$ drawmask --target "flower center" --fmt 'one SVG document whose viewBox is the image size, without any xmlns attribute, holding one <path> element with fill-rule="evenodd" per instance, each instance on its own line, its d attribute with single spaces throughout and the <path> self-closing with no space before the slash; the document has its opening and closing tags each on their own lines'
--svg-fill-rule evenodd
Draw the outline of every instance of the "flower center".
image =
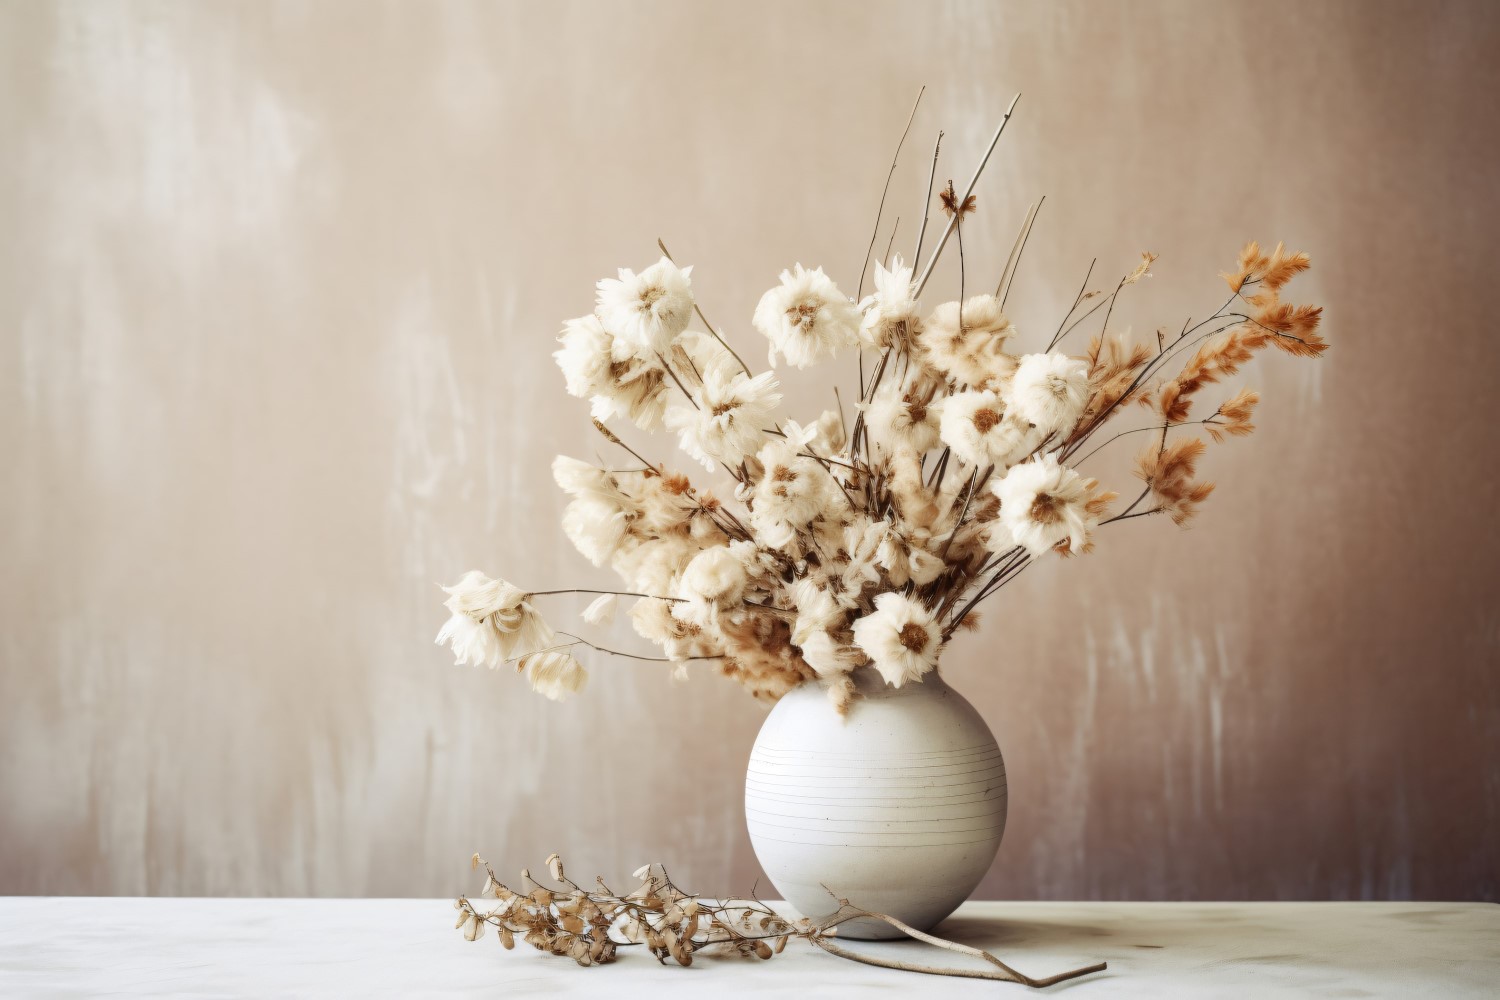
<svg viewBox="0 0 1500 1000">
<path fill-rule="evenodd" d="M 773 481 L 783 483 L 795 481 L 796 475 L 792 470 L 785 466 L 778 466 L 773 470 L 772 477 Z"/>
<path fill-rule="evenodd" d="M 919 653 L 924 650 L 929 640 L 928 631 L 921 625 L 911 621 L 901 629 L 898 639 L 902 646 L 915 653 Z"/>
<path fill-rule="evenodd" d="M 982 434 L 987 433 L 1002 420 L 1000 414 L 991 408 L 982 408 L 973 415 L 973 423 L 976 429 Z"/>
<path fill-rule="evenodd" d="M 818 310 L 818 305 L 813 302 L 800 302 L 788 310 L 788 315 L 794 317 L 793 323 L 805 329 L 811 326 Z"/>
<path fill-rule="evenodd" d="M 721 403 L 714 405 L 711 409 L 711 414 L 717 417 L 731 412 L 736 408 L 734 404 L 728 403 Z"/>
<path fill-rule="evenodd" d="M 658 286 L 649 286 L 641 292 L 640 301 L 642 312 L 648 312 L 652 310 L 657 302 L 666 294 L 665 289 Z"/>
<path fill-rule="evenodd" d="M 1044 493 L 1038 493 L 1032 503 L 1029 512 L 1030 519 L 1041 524 L 1052 524 L 1062 520 L 1060 511 L 1061 505 L 1057 497 Z"/>
</svg>

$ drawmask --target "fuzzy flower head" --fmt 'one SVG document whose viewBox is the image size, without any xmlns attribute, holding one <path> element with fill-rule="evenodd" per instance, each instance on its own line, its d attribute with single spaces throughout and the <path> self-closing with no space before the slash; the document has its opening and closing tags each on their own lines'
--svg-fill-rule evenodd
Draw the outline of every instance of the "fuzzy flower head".
<svg viewBox="0 0 1500 1000">
<path fill-rule="evenodd" d="M 1089 396 L 1088 365 L 1084 360 L 1053 353 L 1024 355 L 1006 388 L 1006 397 L 1010 410 L 1019 418 L 1035 426 L 1041 439 L 1055 434 L 1059 443 L 1069 434 L 1081 415 Z"/>
<path fill-rule="evenodd" d="M 665 409 L 668 388 L 667 373 L 653 355 L 638 355 L 605 328 L 596 315 L 566 321 L 559 341 L 563 346 L 552 355 L 565 376 L 567 391 L 573 396 L 591 399 L 593 417 L 602 421 L 619 414 L 643 429 L 651 430 L 658 424 Z"/>
<path fill-rule="evenodd" d="M 686 599 L 673 605 L 672 612 L 678 618 L 705 627 L 713 623 L 718 612 L 735 607 L 743 598 L 748 582 L 745 558 L 753 553 L 754 543 L 743 542 L 725 546 L 716 546 L 704 550 L 694 557 L 683 572 L 677 587 L 677 596 Z"/>
<path fill-rule="evenodd" d="M 1000 501 L 999 523 L 1008 534 L 1010 542 L 1021 546 L 1034 557 L 1044 555 L 1066 541 L 1068 552 L 1084 552 L 1099 512 L 1093 498 L 1092 482 L 1059 463 L 1053 454 L 1013 466 L 991 489 Z"/>
<path fill-rule="evenodd" d="M 860 307 L 863 314 L 860 329 L 861 340 L 866 346 L 877 349 L 889 348 L 904 352 L 911 350 L 922 327 L 918 304 L 913 296 L 913 269 L 904 265 L 901 256 L 897 255 L 888 271 L 880 260 L 875 263 L 874 279 L 876 291 L 861 302 Z"/>
<path fill-rule="evenodd" d="M 940 438 L 963 461 L 980 468 L 990 465 L 1002 468 L 1024 451 L 1032 429 L 1008 412 L 998 392 L 991 390 L 971 391 L 955 393 L 944 401 L 940 424 Z"/>
<path fill-rule="evenodd" d="M 525 656 L 517 665 L 535 691 L 551 700 L 559 701 L 584 689 L 588 677 L 587 672 L 578 660 L 565 650 L 550 650 Z"/>
<path fill-rule="evenodd" d="M 893 385 L 881 387 L 866 408 L 866 425 L 870 430 L 872 444 L 879 453 L 889 456 L 903 450 L 921 453 L 934 448 L 939 442 L 939 418 L 941 407 L 939 400 L 928 398 L 928 393 L 916 386 Z"/>
<path fill-rule="evenodd" d="M 442 588 L 449 596 L 445 604 L 452 615 L 437 635 L 437 644 L 450 644 L 458 664 L 470 663 L 495 667 L 507 659 L 543 648 L 553 640 L 554 634 L 528 602 L 528 594 L 506 581 L 489 578 L 478 571 L 470 571 L 454 586 Z"/>
<path fill-rule="evenodd" d="M 606 330 L 637 350 L 653 354 L 668 352 L 675 338 L 685 330 L 690 319 L 694 303 L 690 280 L 691 267 L 680 269 L 671 261 L 664 257 L 638 274 L 628 269 L 620 269 L 618 279 L 602 279 L 597 284 L 596 314 Z"/>
<path fill-rule="evenodd" d="M 808 270 L 798 263 L 794 269 L 781 272 L 779 285 L 767 291 L 760 300 L 753 315 L 753 326 L 771 342 L 770 363 L 774 368 L 779 351 L 790 364 L 803 368 L 832 357 L 839 349 L 858 344 L 861 318 L 858 308 L 846 298 L 820 268 Z"/>
<path fill-rule="evenodd" d="M 973 388 L 993 388 L 1015 368 L 1015 359 L 1004 351 L 1005 344 L 1015 333 L 1014 327 L 1001 309 L 998 301 L 992 294 L 970 297 L 961 305 L 956 301 L 940 305 L 927 320 L 919 338 L 929 363 L 953 382 Z"/>
<path fill-rule="evenodd" d="M 666 413 L 667 428 L 679 433 L 680 447 L 712 471 L 718 461 L 735 467 L 747 456 L 757 452 L 766 439 L 765 427 L 773 422 L 772 415 L 782 399 L 774 372 L 766 372 L 752 378 L 740 371 L 717 368 L 704 371 L 702 385 L 695 391 L 690 404 L 675 405 Z"/>
<path fill-rule="evenodd" d="M 941 631 L 934 616 L 919 603 L 899 593 L 885 592 L 875 598 L 875 611 L 853 623 L 854 644 L 867 656 L 887 683 L 895 688 L 917 680 L 936 667 L 941 644 Z"/>
<path fill-rule="evenodd" d="M 822 513 L 831 500 L 830 492 L 834 487 L 828 471 L 814 459 L 799 454 L 813 435 L 801 430 L 793 421 L 786 421 L 787 439 L 772 441 L 763 448 L 759 457 L 765 471 L 755 490 L 751 518 L 758 537 L 769 546 L 782 549 L 790 544 L 798 531 L 804 530 Z"/>
</svg>

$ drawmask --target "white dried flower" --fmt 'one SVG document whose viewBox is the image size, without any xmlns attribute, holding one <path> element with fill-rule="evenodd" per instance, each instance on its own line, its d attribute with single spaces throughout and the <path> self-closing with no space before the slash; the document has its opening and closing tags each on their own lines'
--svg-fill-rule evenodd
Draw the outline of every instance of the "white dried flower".
<svg viewBox="0 0 1500 1000">
<path fill-rule="evenodd" d="M 825 631 L 843 622 L 845 612 L 830 593 L 819 582 L 807 577 L 801 577 L 791 587 L 792 601 L 798 612 L 792 631 L 792 642 L 798 646 L 815 632 Z"/>
<path fill-rule="evenodd" d="M 520 664 L 532 689 L 551 700 L 559 701 L 585 688 L 588 674 L 579 661 L 565 650 L 553 650 L 529 655 Z"/>
<path fill-rule="evenodd" d="M 682 450 L 712 470 L 719 461 L 733 467 L 760 449 L 766 437 L 765 430 L 782 398 L 778 391 L 779 383 L 774 372 L 765 372 L 751 379 L 742 372 L 716 368 L 703 372 L 703 383 L 693 394 L 691 404 L 675 404 L 666 414 L 666 426 L 678 434 Z"/>
<path fill-rule="evenodd" d="M 803 638 L 798 645 L 803 659 L 820 677 L 829 678 L 848 673 L 863 662 L 864 656 L 852 647 L 841 644 L 834 640 L 827 631 L 816 630 Z"/>
<path fill-rule="evenodd" d="M 739 542 L 726 546 L 718 546 L 704 550 L 694 557 L 683 572 L 675 595 L 686 600 L 674 603 L 672 611 L 677 618 L 702 626 L 711 624 L 719 611 L 734 607 L 742 601 L 748 581 L 745 559 L 754 553 L 754 543 Z"/>
<path fill-rule="evenodd" d="M 918 314 L 919 307 L 913 295 L 913 269 L 904 265 L 902 258 L 898 253 L 888 271 L 880 260 L 876 262 L 874 276 L 875 292 L 860 303 L 863 316 L 860 329 L 861 339 L 865 345 L 877 349 L 891 348 L 900 351 L 910 351 L 923 325 Z"/>
<path fill-rule="evenodd" d="M 628 345 L 607 331 L 595 315 L 567 321 L 559 340 L 564 346 L 553 355 L 564 374 L 568 392 L 577 397 L 590 399 L 592 415 L 602 421 L 621 414 L 643 429 L 650 430 L 658 424 L 665 409 L 668 389 L 667 374 L 653 355 L 637 356 Z"/>
<path fill-rule="evenodd" d="M 598 597 L 588 605 L 582 614 L 583 619 L 589 624 L 597 626 L 606 626 L 613 622 L 617 608 L 618 600 L 618 594 L 606 594 Z"/>
<path fill-rule="evenodd" d="M 601 279 L 597 285 L 596 312 L 604 328 L 640 352 L 664 354 L 669 351 L 675 338 L 684 331 L 691 317 L 694 302 L 690 281 L 690 268 L 680 269 L 664 256 L 656 263 L 637 274 L 628 269 L 620 269 L 618 279 Z"/>
<path fill-rule="evenodd" d="M 554 460 L 552 471 L 557 484 L 574 498 L 565 510 L 562 521 L 564 532 L 577 549 L 596 566 L 602 566 L 617 555 L 626 541 L 631 524 L 643 514 L 640 505 L 620 488 L 614 477 L 603 470 L 563 455 Z"/>
<path fill-rule="evenodd" d="M 906 683 L 919 680 L 936 666 L 941 644 L 941 633 L 937 622 L 931 613 L 918 602 L 899 593 L 885 592 L 875 598 L 875 611 L 853 623 L 854 644 L 870 659 L 877 670 L 890 686 L 901 687 Z"/>
<path fill-rule="evenodd" d="M 935 447 L 939 441 L 940 400 L 926 400 L 926 393 L 917 387 L 903 387 L 893 384 L 881 387 L 865 410 L 866 426 L 870 429 L 870 441 L 881 455 L 890 456 L 901 450 L 909 450 L 920 454 Z"/>
<path fill-rule="evenodd" d="M 787 548 L 799 530 L 806 529 L 822 512 L 831 499 L 830 490 L 834 488 L 829 472 L 814 459 L 798 454 L 811 435 L 799 434 L 796 423 L 787 421 L 787 439 L 772 441 L 762 449 L 759 458 L 765 473 L 755 488 L 751 519 L 758 538 L 771 548 Z"/>
<path fill-rule="evenodd" d="M 858 344 L 860 315 L 856 306 L 846 298 L 820 268 L 808 270 L 798 263 L 794 269 L 781 272 L 780 284 L 766 292 L 757 305 L 753 318 L 754 327 L 771 341 L 770 364 L 775 366 L 779 351 L 793 366 L 803 368 L 833 356 L 839 349 Z"/>
<path fill-rule="evenodd" d="M 993 388 L 1015 368 L 1015 359 L 1004 352 L 1005 343 L 1016 331 L 1001 309 L 998 301 L 992 294 L 970 297 L 962 305 L 962 329 L 959 325 L 960 309 L 957 301 L 941 304 L 927 320 L 919 338 L 929 362 L 956 383 L 974 388 Z"/>
<path fill-rule="evenodd" d="M 1001 470 L 1024 453 L 1032 435 L 1032 428 L 1008 412 L 999 393 L 993 390 L 971 390 L 953 394 L 944 401 L 940 421 L 940 437 L 959 459 L 980 468 L 993 464 Z"/>
<path fill-rule="evenodd" d="M 1088 365 L 1084 360 L 1055 353 L 1025 355 L 1005 389 L 1008 408 L 1019 418 L 1036 426 L 1040 439 L 1056 434 L 1060 442 L 1070 432 L 1082 413 L 1089 396 Z"/>
<path fill-rule="evenodd" d="M 554 634 L 527 600 L 528 594 L 506 581 L 490 578 L 477 571 L 470 571 L 456 585 L 442 588 L 450 596 L 444 604 L 452 614 L 435 639 L 439 644 L 448 643 L 454 651 L 457 663 L 483 664 L 492 667 L 516 655 L 533 652 L 553 642 Z"/>
<path fill-rule="evenodd" d="M 1011 543 L 1021 545 L 1033 556 L 1042 556 L 1066 540 L 1071 552 L 1081 552 L 1086 545 L 1096 518 L 1089 512 L 1090 489 L 1088 481 L 1071 469 L 1060 465 L 1053 454 L 1015 465 L 991 488 L 1001 502 L 999 521 L 1009 535 Z"/>
<path fill-rule="evenodd" d="M 816 432 L 809 443 L 810 450 L 817 454 L 825 456 L 834 456 L 843 450 L 847 441 L 847 434 L 841 412 L 835 410 L 825 410 L 812 426 Z"/>
</svg>

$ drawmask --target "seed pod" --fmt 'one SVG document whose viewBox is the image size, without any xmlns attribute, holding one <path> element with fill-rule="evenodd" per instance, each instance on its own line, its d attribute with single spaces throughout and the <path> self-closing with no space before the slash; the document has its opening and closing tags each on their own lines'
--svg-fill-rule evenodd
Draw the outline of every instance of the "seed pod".
<svg viewBox="0 0 1500 1000">
<path fill-rule="evenodd" d="M 484 923 L 479 920 L 477 916 L 471 914 L 468 922 L 464 929 L 464 935 L 467 940 L 472 942 L 476 940 L 481 936 Z"/>
<path fill-rule="evenodd" d="M 754 944 L 754 949 L 757 956 L 762 959 L 770 959 L 773 953 L 771 948 L 764 940 L 757 940 Z"/>
<path fill-rule="evenodd" d="M 554 880 L 559 881 L 563 881 L 564 877 L 564 868 L 560 856 L 556 853 L 552 853 L 547 859 L 548 869 Z"/>
<path fill-rule="evenodd" d="M 789 939 L 789 935 L 783 935 L 778 939 L 774 949 L 774 954 L 780 954 L 784 949 Z"/>
<path fill-rule="evenodd" d="M 512 950 L 514 947 L 514 935 L 510 928 L 503 925 L 498 929 L 498 936 L 500 941 L 506 950 Z"/>
</svg>

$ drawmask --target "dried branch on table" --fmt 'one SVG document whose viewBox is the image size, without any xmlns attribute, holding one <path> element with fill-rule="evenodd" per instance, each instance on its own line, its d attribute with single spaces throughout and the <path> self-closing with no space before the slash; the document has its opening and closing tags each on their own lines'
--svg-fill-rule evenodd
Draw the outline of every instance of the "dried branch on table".
<svg viewBox="0 0 1500 1000">
<path fill-rule="evenodd" d="M 502 884 L 489 864 L 475 853 L 471 864 L 487 873 L 480 897 L 493 897 L 498 904 L 485 910 L 461 895 L 454 904 L 460 914 L 455 925 L 470 942 L 480 939 L 491 926 L 505 949 L 513 948 L 517 938 L 541 951 L 570 958 L 584 966 L 614 962 L 621 947 L 644 946 L 663 964 L 691 965 L 695 955 L 716 953 L 765 960 L 781 953 L 791 939 L 804 940 L 836 956 L 883 967 L 937 975 L 1002 980 L 1039 988 L 1106 969 L 1104 962 L 1042 978 L 1028 977 L 986 951 L 926 934 L 891 916 L 863 910 L 840 898 L 838 911 L 818 922 L 786 919 L 757 899 L 726 901 L 704 898 L 677 888 L 661 864 L 645 865 L 634 874 L 639 883 L 628 892 L 617 894 L 598 877 L 593 888 L 586 888 L 569 879 L 557 853 L 547 859 L 548 873 L 558 888 L 545 887 L 523 869 L 518 890 Z M 837 927 L 854 919 L 880 920 L 927 944 L 987 961 L 991 970 L 950 969 L 910 963 L 865 951 L 853 951 L 836 944 Z"/>
</svg>

